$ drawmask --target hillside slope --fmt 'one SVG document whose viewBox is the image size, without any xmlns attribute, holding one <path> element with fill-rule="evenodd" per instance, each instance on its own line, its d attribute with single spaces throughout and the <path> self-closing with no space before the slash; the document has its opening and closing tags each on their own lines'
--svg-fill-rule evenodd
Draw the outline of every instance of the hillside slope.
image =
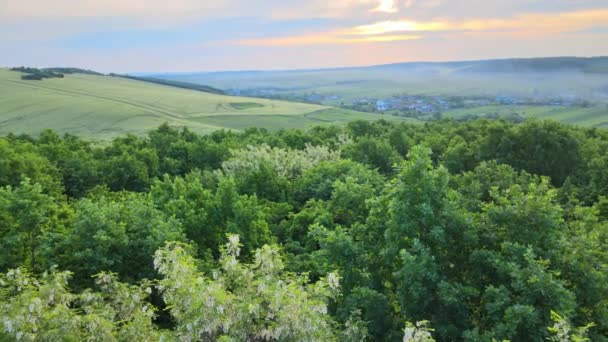
<svg viewBox="0 0 608 342">
<path fill-rule="evenodd" d="M 507 97 L 552 102 L 546 99 L 565 99 L 569 101 L 589 102 L 588 108 L 578 106 L 533 108 L 523 111 L 519 108 L 501 107 L 498 111 L 516 112 L 531 117 L 546 118 L 588 126 L 605 126 L 608 119 L 608 57 L 581 58 L 557 57 L 545 58 L 490 60 L 436 63 L 426 62 L 318 70 L 250 71 L 168 74 L 151 75 L 155 77 L 176 81 L 204 84 L 222 89 L 228 93 L 273 98 L 296 99 L 310 99 L 326 105 L 338 105 L 342 103 L 352 106 L 368 100 L 389 100 L 393 97 L 406 96 L 424 96 L 465 97 L 494 99 L 498 97 Z M 468 108 L 463 112 L 453 116 L 470 115 L 485 115 L 487 108 L 477 108 Z M 450 117 L 452 113 L 443 113 Z"/>
<path fill-rule="evenodd" d="M 290 127 L 304 127 L 321 123 L 341 123 L 356 119 L 375 120 L 382 116 L 342 110 L 324 106 L 260 99 L 226 96 L 114 77 L 79 74 L 70 74 L 61 79 L 46 79 L 42 81 L 21 81 L 21 73 L 0 68 L 0 134 L 15 133 L 35 134 L 48 127 L 62 133 L 70 133 L 95 139 L 105 140 L 124 133 L 141 134 L 166 122 L 174 126 L 183 126 L 200 133 L 205 133 L 219 129 L 240 129 L 253 126 L 275 129 Z"/>
</svg>

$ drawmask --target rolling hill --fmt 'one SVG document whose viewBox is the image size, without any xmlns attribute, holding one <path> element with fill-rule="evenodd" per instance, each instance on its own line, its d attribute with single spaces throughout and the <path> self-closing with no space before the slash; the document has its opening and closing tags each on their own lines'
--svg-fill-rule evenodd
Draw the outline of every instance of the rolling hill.
<svg viewBox="0 0 608 342">
<path fill-rule="evenodd" d="M 572 93 L 588 98 L 607 95 L 604 90 L 608 85 L 608 57 L 581 58 L 573 57 L 553 57 L 548 58 L 512 59 L 448 62 L 423 62 L 401 63 L 374 66 L 322 69 L 270 71 L 244 71 L 149 74 L 148 76 L 168 80 L 204 84 L 226 90 L 258 89 L 271 91 L 276 94 L 313 92 L 338 95 L 345 100 L 363 96 L 389 96 L 402 92 L 413 94 L 470 95 L 494 94 L 498 93 L 527 94 L 534 92 L 541 92 L 549 94 Z"/>
<path fill-rule="evenodd" d="M 590 102 L 589 108 L 572 106 L 565 108 L 510 108 L 506 106 L 498 110 L 515 111 L 534 117 L 553 119 L 575 124 L 604 126 L 608 124 L 608 57 L 579 58 L 574 57 L 485 60 L 478 61 L 401 63 L 375 66 L 308 70 L 211 72 L 171 74 L 158 74 L 149 76 L 175 81 L 204 84 L 221 89 L 229 93 L 279 99 L 306 99 L 326 105 L 353 104 L 367 100 L 384 100 L 399 96 L 482 97 L 488 98 L 507 97 L 542 99 L 559 98 Z M 488 112 L 488 108 L 466 108 L 466 115 L 482 115 Z M 443 114 L 455 117 L 463 116 L 461 112 Z"/>
<path fill-rule="evenodd" d="M 142 134 L 166 122 L 174 126 L 186 127 L 200 133 L 206 133 L 219 129 L 241 129 L 253 126 L 271 129 L 290 128 L 302 128 L 318 124 L 344 123 L 355 119 L 370 120 L 380 119 L 381 115 L 357 112 L 317 105 L 261 99 L 226 96 L 123 78 L 80 73 L 66 74 L 64 78 L 45 79 L 41 81 L 21 80 L 22 73 L 0 68 L 0 134 L 15 133 L 35 134 L 48 128 L 64 133 L 69 133 L 94 139 L 105 140 L 126 133 Z M 397 120 L 390 116 L 385 119 Z"/>
</svg>

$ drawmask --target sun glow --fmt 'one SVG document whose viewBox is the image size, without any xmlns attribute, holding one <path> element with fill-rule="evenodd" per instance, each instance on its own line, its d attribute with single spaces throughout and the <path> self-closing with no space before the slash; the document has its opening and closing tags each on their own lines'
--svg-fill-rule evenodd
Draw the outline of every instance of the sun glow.
<svg viewBox="0 0 608 342">
<path fill-rule="evenodd" d="M 397 5 L 395 0 L 380 0 L 378 7 L 377 7 L 372 11 L 375 12 L 394 13 L 398 11 Z"/>
<path fill-rule="evenodd" d="M 608 10 L 587 10 L 554 14 L 528 13 L 506 18 L 476 18 L 465 20 L 452 20 L 444 18 L 438 18 L 428 21 L 418 21 L 406 19 L 400 20 L 386 20 L 363 25 L 329 31 L 283 37 L 276 37 L 242 40 L 236 43 L 243 45 L 277 46 L 347 44 L 378 42 L 394 42 L 424 39 L 428 33 L 478 35 L 511 36 L 534 36 L 581 30 L 599 25 L 604 25 L 608 20 Z"/>
<path fill-rule="evenodd" d="M 366 35 L 376 35 L 397 32 L 412 32 L 435 31 L 443 30 L 447 29 L 447 24 L 440 22 L 426 22 L 422 23 L 413 21 L 403 20 L 399 21 L 385 21 L 367 25 L 356 26 L 353 31 L 357 34 Z"/>
</svg>

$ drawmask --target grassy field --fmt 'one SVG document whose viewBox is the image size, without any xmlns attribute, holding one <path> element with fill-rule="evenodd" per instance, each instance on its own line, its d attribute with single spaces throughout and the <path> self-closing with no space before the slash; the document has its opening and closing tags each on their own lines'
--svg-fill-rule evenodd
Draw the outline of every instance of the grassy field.
<svg viewBox="0 0 608 342">
<path fill-rule="evenodd" d="M 42 81 L 25 81 L 20 79 L 21 73 L 0 69 L 0 134 L 15 133 L 37 134 L 43 129 L 50 128 L 62 133 L 70 133 L 95 139 L 104 140 L 126 133 L 142 134 L 166 122 L 174 126 L 186 127 L 200 133 L 206 133 L 219 129 L 241 129 L 252 126 L 276 129 L 293 127 L 302 128 L 317 124 L 340 124 L 357 119 L 376 120 L 384 116 L 357 112 L 316 105 L 280 101 L 224 96 L 121 78 L 79 74 L 66 75 L 63 79 L 46 79 Z"/>
<path fill-rule="evenodd" d="M 442 113 L 444 117 L 461 118 L 470 115 L 484 116 L 488 114 L 497 114 L 500 116 L 505 116 L 516 113 L 525 117 L 529 117 L 541 119 L 551 119 L 563 122 L 586 126 L 608 127 L 608 105 L 598 105 L 586 108 L 580 107 L 541 106 L 488 106 L 454 110 Z"/>
<path fill-rule="evenodd" d="M 388 115 L 372 114 L 333 108 L 329 108 L 300 115 L 235 115 L 231 116 L 221 115 L 212 115 L 196 118 L 195 121 L 208 125 L 224 127 L 228 126 L 233 129 L 243 129 L 251 127 L 265 127 L 270 129 L 291 128 L 304 128 L 314 126 L 320 126 L 339 123 L 345 123 L 355 120 L 364 120 L 369 121 L 381 119 L 389 121 L 407 121 L 411 123 L 418 123 L 421 121 L 407 118 L 400 118 Z"/>
<path fill-rule="evenodd" d="M 564 64 L 564 59 L 549 59 L 437 63 L 419 63 L 321 70 L 247 71 L 156 75 L 156 77 L 187 82 L 205 84 L 229 91 L 239 90 L 243 93 L 265 94 L 279 98 L 307 98 L 316 95 L 324 105 L 350 104 L 361 99 L 384 99 L 400 95 L 478 97 L 493 99 L 499 96 L 509 96 L 523 98 L 562 98 L 582 100 L 590 103 L 591 107 L 529 106 L 482 107 L 443 113 L 447 116 L 457 117 L 472 114 L 482 115 L 489 113 L 509 114 L 515 111 L 521 115 L 589 126 L 608 126 L 608 75 L 602 70 L 608 66 L 608 58 L 577 59 Z"/>
</svg>

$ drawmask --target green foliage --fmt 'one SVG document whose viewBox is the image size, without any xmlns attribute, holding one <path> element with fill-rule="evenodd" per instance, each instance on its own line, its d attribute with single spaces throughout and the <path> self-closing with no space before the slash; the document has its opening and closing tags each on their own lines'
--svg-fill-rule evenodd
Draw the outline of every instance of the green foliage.
<svg viewBox="0 0 608 342">
<path fill-rule="evenodd" d="M 152 322 L 155 309 L 146 302 L 150 290 L 149 285 L 131 286 L 118 282 L 115 276 L 110 273 L 97 274 L 95 282 L 100 292 L 85 291 L 79 294 L 69 293 L 68 282 L 71 272 L 46 272 L 37 279 L 23 269 L 14 269 L 0 276 L 0 312 L 2 328 L 0 332 L 0 339 L 20 341 L 110 341 L 145 340 L 160 340 L 160 333 Z"/>
<path fill-rule="evenodd" d="M 549 332 L 553 335 L 549 339 L 549 341 L 558 342 L 581 342 L 590 341 L 590 339 L 586 337 L 588 330 L 594 326 L 593 323 L 580 327 L 572 329 L 569 323 L 560 315 L 556 311 L 551 311 L 551 317 L 554 322 L 554 325 L 548 328 Z"/>
<path fill-rule="evenodd" d="M 168 241 L 184 241 L 185 239 L 180 222 L 173 218 L 164 215 L 144 196 L 136 194 L 119 194 L 110 198 L 104 196 L 92 199 L 83 199 L 76 203 L 74 207 L 76 214 L 69 230 L 47 237 L 49 260 L 64 269 L 72 271 L 75 275 L 75 284 L 79 286 L 90 285 L 90 277 L 102 271 L 111 271 L 119 275 L 123 280 L 134 281 L 155 276 L 151 255 Z"/>
<path fill-rule="evenodd" d="M 11 68 L 11 71 L 16 71 L 24 73 L 21 77 L 22 80 L 41 80 L 47 78 L 62 78 L 65 76 L 61 73 L 55 72 L 54 70 L 46 69 L 41 69 L 26 67 L 17 67 L 15 68 Z"/>
<path fill-rule="evenodd" d="M 158 156 L 155 150 L 146 147 L 143 141 L 134 136 L 128 136 L 124 138 L 116 139 L 111 146 L 105 149 L 105 161 L 102 165 L 102 172 L 104 176 L 106 184 L 114 191 L 126 190 L 135 191 L 144 191 L 148 190 L 153 178 L 159 175 L 159 163 Z"/>
<path fill-rule="evenodd" d="M 368 136 L 361 137 L 354 143 L 345 147 L 343 154 L 345 158 L 348 158 L 354 161 L 369 165 L 373 168 L 377 169 L 384 174 L 392 174 L 394 164 L 399 161 L 399 155 L 391 146 L 388 141 Z"/>
<path fill-rule="evenodd" d="M 502 191 L 490 191 L 491 201 L 484 206 L 483 213 L 480 218 L 481 233 L 484 237 L 484 243 L 492 245 L 496 243 L 493 241 L 508 241 L 531 246 L 538 252 L 547 255 L 556 249 L 557 230 L 564 230 L 564 221 L 562 217 L 562 209 L 556 202 L 556 192 L 548 183 L 547 179 L 543 179 L 540 184 L 530 183 L 524 192 L 518 184 Z"/>
<path fill-rule="evenodd" d="M 86 193 L 94 187 L 102 183 L 102 173 L 98 160 L 93 154 L 93 150 L 90 144 L 75 137 L 67 135 L 62 138 L 54 132 L 49 130 L 44 130 L 40 135 L 36 144 L 41 154 L 45 156 L 59 169 L 66 194 L 71 197 L 83 197 Z"/>
<path fill-rule="evenodd" d="M 0 238 L 3 247 L 0 252 L 0 270 L 4 271 L 24 264 L 32 271 L 40 271 L 49 261 L 41 257 L 42 242 L 44 234 L 52 234 L 59 230 L 62 224 L 62 209 L 51 196 L 45 194 L 39 184 L 33 184 L 26 178 L 19 186 L 14 188 L 10 186 L 0 188 Z"/>
<path fill-rule="evenodd" d="M 427 326 L 431 322 L 426 321 L 419 321 L 415 325 L 409 322 L 406 322 L 405 335 L 403 341 L 406 342 L 432 342 L 436 341 L 432 338 L 431 331 L 435 331 Z"/>
<path fill-rule="evenodd" d="M 338 311 L 338 317 L 345 321 L 353 311 L 358 311 L 361 315 L 361 319 L 365 322 L 368 333 L 371 340 L 390 340 L 396 337 L 394 324 L 391 318 L 392 314 L 389 300 L 385 295 L 367 287 L 359 287 L 353 289 L 344 299 Z"/>
<path fill-rule="evenodd" d="M 51 192 L 56 193 L 61 191 L 57 169 L 45 156 L 41 155 L 31 143 L 24 141 L 16 141 L 3 138 L 0 138 L 0 178 L 0 186 L 18 186 L 25 178 L 29 178 L 32 182 L 40 184 L 46 192 Z"/>
<path fill-rule="evenodd" d="M 367 329 L 354 313 L 342 327 L 327 314 L 329 302 L 339 293 L 339 277 L 334 272 L 315 282 L 310 282 L 306 276 L 285 272 L 282 259 L 276 247 L 266 245 L 255 251 L 255 255 L 250 265 L 239 262 L 240 246 L 239 236 L 230 235 L 218 261 L 218 268 L 210 274 L 203 274 L 196 268 L 196 262 L 187 252 L 187 245 L 172 243 L 156 252 L 154 256 L 154 265 L 162 278 L 155 284 L 146 280 L 134 286 L 119 282 L 115 274 L 103 272 L 95 275 L 95 285 L 99 292 L 88 289 L 78 293 L 70 293 L 68 283 L 71 273 L 52 270 L 36 278 L 22 268 L 10 270 L 0 276 L 0 337 L 4 340 L 36 341 L 43 340 L 81 341 L 176 340 L 222 340 L 235 341 L 250 340 L 273 341 L 342 341 L 365 340 Z M 155 289 L 159 291 L 175 324 L 173 330 L 161 330 L 154 325 L 157 309 L 147 301 Z"/>
<path fill-rule="evenodd" d="M 225 175 L 234 177 L 245 193 L 254 193 L 266 198 L 274 200 L 286 199 L 285 191 L 290 181 L 298 177 L 307 170 L 323 162 L 330 161 L 335 161 L 339 159 L 339 153 L 331 150 L 324 146 L 316 146 L 308 145 L 302 150 L 285 149 L 263 145 L 259 146 L 249 146 L 245 149 L 233 150 L 231 158 L 221 165 Z"/>
<path fill-rule="evenodd" d="M 337 180 L 333 185 L 334 189 L 332 193 L 330 201 L 328 201 L 329 211 L 333 213 L 335 223 L 350 226 L 357 222 L 364 222 L 368 215 L 369 211 L 369 207 L 366 200 L 374 193 L 373 187 L 369 184 L 359 184 L 355 178 L 348 177 L 345 181 Z"/>
<path fill-rule="evenodd" d="M 187 89 L 191 89 L 199 91 L 222 95 L 224 92 L 219 89 L 204 85 L 195 84 L 186 82 L 173 81 L 156 78 L 150 77 L 140 77 L 128 75 L 122 75 L 110 74 L 110 76 L 116 77 L 120 77 L 140 81 L 154 83 L 175 87 Z"/>
<path fill-rule="evenodd" d="M 221 167 L 221 162 L 229 156 L 229 146 L 226 144 L 220 144 L 195 134 L 185 128 L 180 131 L 170 127 L 166 123 L 148 134 L 148 140 L 150 145 L 158 154 L 160 174 L 184 175 L 195 170 L 213 170 Z"/>
<path fill-rule="evenodd" d="M 498 160 L 534 174 L 549 176 L 554 185 L 561 186 L 568 176 L 576 174 L 581 165 L 581 149 L 577 137 L 577 133 L 558 123 L 547 121 L 539 122 L 531 121 L 520 126 L 516 126 L 503 136 L 496 149 Z"/>
<path fill-rule="evenodd" d="M 238 236 L 231 234 L 219 260 L 220 269 L 209 277 L 198 272 L 193 259 L 187 255 L 183 247 L 179 245 L 172 245 L 156 253 L 155 266 L 164 277 L 160 282 L 160 288 L 173 316 L 179 322 L 176 327 L 176 333 L 180 339 L 193 340 L 208 339 L 305 341 L 334 340 L 334 333 L 327 313 L 327 301 L 334 296 L 339 287 L 337 275 L 331 274 L 325 279 L 310 285 L 305 276 L 285 274 L 283 263 L 276 248 L 267 245 L 256 251 L 253 261 L 250 265 L 241 264 L 238 259 L 241 245 Z"/>
<path fill-rule="evenodd" d="M 245 255 L 249 256 L 251 251 L 270 241 L 270 233 L 263 206 L 259 202 L 256 196 L 240 195 L 237 191 L 235 181 L 231 178 L 225 177 L 221 179 L 215 192 L 211 192 L 203 187 L 198 173 L 188 174 L 185 178 L 177 177 L 172 179 L 167 176 L 161 181 L 156 182 L 151 191 L 152 199 L 158 208 L 170 217 L 174 217 L 183 225 L 186 237 L 196 243 L 202 256 L 206 254 L 218 255 L 217 246 L 224 242 L 226 233 L 239 234 L 246 244 Z"/>
<path fill-rule="evenodd" d="M 0 139 L 0 271 L 8 273 L 0 281 L 0 340 L 55 340 L 236 340 L 395 341 L 408 340 L 469 341 L 543 341 L 551 338 L 608 341 L 608 222 L 608 188 L 604 187 L 608 142 L 607 131 L 540 122 L 513 123 L 481 120 L 462 123 L 443 121 L 418 126 L 383 122 L 356 122 L 344 127 L 318 127 L 308 130 L 286 130 L 273 133 L 263 129 L 248 129 L 241 133 L 221 130 L 205 136 L 163 125 L 144 138 L 130 134 L 105 144 L 90 143 L 73 136 L 46 131 L 35 137 L 11 135 Z M 67 289 L 72 272 L 74 293 Z"/>
<path fill-rule="evenodd" d="M 336 181 L 345 181 L 348 177 L 360 184 L 367 184 L 373 188 L 375 194 L 383 186 L 385 179 L 377 172 L 364 165 L 348 160 L 340 160 L 332 162 L 323 162 L 316 166 L 306 171 L 295 181 L 294 188 L 294 196 L 297 201 L 303 203 L 310 199 L 329 200 L 332 195 Z"/>
</svg>

